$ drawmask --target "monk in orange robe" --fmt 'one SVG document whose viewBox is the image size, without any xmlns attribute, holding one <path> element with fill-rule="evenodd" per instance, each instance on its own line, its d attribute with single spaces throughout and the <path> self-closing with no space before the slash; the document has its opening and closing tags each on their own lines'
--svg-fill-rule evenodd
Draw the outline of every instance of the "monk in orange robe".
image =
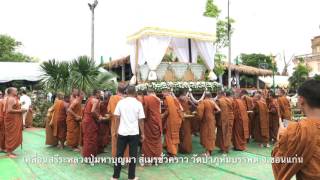
<svg viewBox="0 0 320 180">
<path fill-rule="evenodd" d="M 192 151 L 192 133 L 191 122 L 193 118 L 191 117 L 184 117 L 184 119 L 182 122 L 180 132 L 180 138 L 179 151 L 182 153 L 191 153 Z M 183 109 L 183 113 L 187 115 L 192 115 L 191 108 L 192 105 L 191 102 L 190 98 L 188 96 L 187 90 L 181 90 L 180 94 L 178 99 Z"/>
<path fill-rule="evenodd" d="M 84 157 L 91 158 L 91 155 L 95 157 L 98 153 L 98 127 L 97 123 L 102 119 L 102 117 L 99 112 L 99 105 L 100 101 L 101 91 L 97 90 L 94 90 L 92 95 L 88 100 L 85 105 L 84 110 L 82 124 L 83 141 L 82 156 Z"/>
<path fill-rule="evenodd" d="M 253 98 L 249 96 L 247 91 L 246 90 L 242 90 L 240 94 L 241 98 L 244 102 L 248 113 L 249 121 L 249 137 L 248 141 L 250 139 L 250 135 L 252 139 L 253 137 L 253 129 L 254 125 L 253 112 L 254 103 L 253 102 Z"/>
<path fill-rule="evenodd" d="M 82 118 L 82 106 L 81 108 L 82 101 L 84 97 L 84 93 L 83 92 L 79 92 L 79 93 L 76 97 L 72 97 L 71 95 L 72 102 L 71 100 L 70 105 L 67 112 L 66 125 L 67 123 L 67 137 L 66 135 L 67 145 L 70 147 L 75 151 L 80 151 L 80 149 L 78 148 L 80 140 L 80 122 Z"/>
<path fill-rule="evenodd" d="M 228 153 L 231 145 L 232 132 L 233 128 L 234 116 L 233 103 L 233 99 L 228 96 L 229 97 L 227 97 L 225 92 L 222 91 L 218 93 L 218 98 L 217 103 L 221 110 L 217 120 L 217 133 L 216 144 L 220 149 L 222 153 Z"/>
<path fill-rule="evenodd" d="M 107 116 L 106 118 L 107 112 L 107 108 L 109 100 L 111 96 L 111 93 L 109 92 L 105 92 L 104 95 L 103 100 L 101 101 L 99 106 L 100 110 L 100 114 L 103 118 L 104 116 L 104 121 L 100 121 L 98 124 L 98 153 L 103 153 L 104 151 L 104 150 L 110 142 L 110 121 L 107 121 Z"/>
<path fill-rule="evenodd" d="M 272 157 L 285 159 L 288 162 L 274 162 L 272 165 L 274 176 L 276 180 L 290 180 L 294 175 L 296 180 L 316 180 L 320 179 L 320 108 L 320 80 L 308 80 L 299 87 L 298 92 L 299 97 L 298 104 L 307 118 L 298 122 L 290 123 L 287 128 L 284 128 L 282 123 L 280 124 L 279 135 L 279 139 L 274 148 L 272 153 Z M 296 158 L 300 158 L 297 162 Z"/>
<path fill-rule="evenodd" d="M 174 97 L 168 89 L 167 89 L 163 91 L 164 103 L 165 112 L 162 115 L 163 118 L 165 122 L 165 143 L 168 155 L 168 156 L 172 156 L 174 157 L 177 155 L 178 151 L 178 146 L 180 142 L 179 134 L 181 125 L 183 118 L 183 109 L 177 98 Z"/>
<path fill-rule="evenodd" d="M 31 107 L 30 107 L 27 112 L 26 118 L 25 121 L 25 127 L 28 128 L 32 127 L 33 121 L 33 111 Z"/>
<path fill-rule="evenodd" d="M 53 134 L 53 129 L 51 125 L 50 127 L 50 123 L 52 119 L 53 114 L 53 110 L 54 106 L 53 106 L 49 108 L 46 116 L 45 128 L 46 130 L 46 139 L 45 144 L 48 145 L 52 146 L 56 146 L 58 145 L 58 141 L 57 136 L 56 138 Z M 57 99 L 59 99 L 58 95 L 56 98 Z"/>
<path fill-rule="evenodd" d="M 207 156 L 211 156 L 211 154 L 215 147 L 216 133 L 216 127 L 215 112 L 219 112 L 221 111 L 217 104 L 212 100 L 212 96 L 210 92 L 206 92 L 205 95 L 204 100 L 200 101 L 197 108 L 197 115 L 199 116 L 200 124 L 200 141 L 201 145 L 205 148 L 205 152 L 204 155 Z"/>
<path fill-rule="evenodd" d="M 4 119 L 4 110 L 3 112 L 4 106 L 4 99 L 1 97 L 3 97 L 1 94 L 0 99 L 0 152 L 4 152 L 5 150 L 5 134 Z M 2 93 L 1 90 L 0 93 Z"/>
<path fill-rule="evenodd" d="M 17 96 L 17 89 L 12 87 L 8 89 L 8 96 L 5 103 L 5 114 L 4 118 L 5 134 L 5 148 L 7 152 L 8 157 L 10 158 L 14 158 L 17 156 L 13 152 L 18 146 L 22 144 L 22 132 L 23 126 L 22 117 L 22 113 L 26 112 L 26 110 L 25 109 L 21 109 Z"/>
<path fill-rule="evenodd" d="M 274 142 L 278 139 L 277 138 L 279 126 L 279 120 L 281 116 L 280 113 L 280 109 L 277 98 L 276 97 L 275 93 L 274 93 L 270 91 L 268 98 L 266 99 L 268 107 L 269 113 L 269 132 L 270 139 L 273 143 Z"/>
<path fill-rule="evenodd" d="M 254 136 L 254 140 L 259 143 L 259 146 L 262 147 L 262 143 L 265 147 L 269 147 L 269 113 L 268 108 L 266 102 L 262 98 L 260 93 L 256 93 L 254 97 L 254 122 L 255 120 L 253 131 Z"/>
<path fill-rule="evenodd" d="M 73 88 L 72 91 L 70 98 L 70 103 L 71 103 L 76 99 L 77 99 L 80 93 L 79 89 L 75 88 Z"/>
<path fill-rule="evenodd" d="M 117 129 L 118 125 L 116 120 L 116 116 L 114 116 L 114 113 L 117 103 L 123 98 L 125 90 L 125 85 L 121 83 L 120 85 L 119 83 L 117 90 L 117 94 L 110 97 L 110 99 L 107 107 L 107 111 L 110 116 L 111 130 L 111 139 L 112 157 L 116 157 L 117 149 Z M 124 156 L 128 155 L 128 152 L 125 152 L 126 155 Z"/>
<path fill-rule="evenodd" d="M 162 151 L 162 131 L 161 110 L 161 105 L 160 100 L 155 94 L 153 89 L 148 89 L 148 95 L 144 97 L 144 106 L 146 119 L 145 117 L 144 122 L 144 128 L 145 138 L 143 142 L 142 143 L 142 153 L 145 158 L 161 157 Z"/>
<path fill-rule="evenodd" d="M 239 150 L 242 151 L 246 149 L 247 139 L 248 141 L 249 135 L 249 117 L 247 111 L 246 104 L 245 106 L 245 101 L 240 98 L 241 97 L 237 95 L 237 96 L 234 100 L 234 118 L 235 116 L 233 127 L 232 139 L 233 145 L 235 150 Z"/>
<path fill-rule="evenodd" d="M 280 109 L 281 119 L 287 123 L 286 121 L 290 121 L 292 117 L 291 116 L 291 108 L 289 100 L 286 98 L 286 94 L 284 90 L 282 88 L 280 91 L 280 94 L 278 98 L 278 102 Z"/>
<path fill-rule="evenodd" d="M 53 113 L 52 118 L 49 125 L 52 127 L 53 137 L 54 135 L 57 139 L 59 144 L 58 145 L 59 148 L 63 149 L 66 138 L 67 129 L 66 120 L 68 105 L 68 103 L 64 100 L 63 99 L 63 95 L 60 93 L 57 94 L 57 98 L 55 101 L 52 109 L 50 109 Z"/>
</svg>

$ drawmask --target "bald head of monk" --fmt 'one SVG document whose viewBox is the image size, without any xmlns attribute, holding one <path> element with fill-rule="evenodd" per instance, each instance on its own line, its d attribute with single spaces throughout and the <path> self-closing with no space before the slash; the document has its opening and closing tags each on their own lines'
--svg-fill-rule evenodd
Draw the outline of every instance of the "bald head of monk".
<svg viewBox="0 0 320 180">
<path fill-rule="evenodd" d="M 95 98 L 100 99 L 101 95 L 101 90 L 97 89 L 94 89 L 92 92 L 92 96 L 97 97 Z"/>
<path fill-rule="evenodd" d="M 169 88 L 164 88 L 162 91 L 162 95 L 165 96 L 171 95 L 169 94 L 171 93 Z"/>
<path fill-rule="evenodd" d="M 15 87 L 10 87 L 9 89 L 8 87 L 7 94 L 10 96 L 17 96 L 18 91 L 17 90 Z"/>
<path fill-rule="evenodd" d="M 62 100 L 64 98 L 64 94 L 62 92 L 58 92 L 56 95 L 56 99 Z"/>
<path fill-rule="evenodd" d="M 217 94 L 218 99 L 219 98 L 227 96 L 225 95 L 227 94 L 223 91 L 219 91 Z"/>
<path fill-rule="evenodd" d="M 320 81 L 318 80 L 308 80 L 299 87 L 298 92 L 299 97 L 298 99 L 298 103 L 301 109 L 306 115 L 308 117 L 320 117 L 320 90 L 319 92 L 320 86 Z"/>
<path fill-rule="evenodd" d="M 254 101 L 258 101 L 261 100 L 262 96 L 261 92 L 257 91 L 254 96 L 253 99 Z"/>
<path fill-rule="evenodd" d="M 212 94 L 209 92 L 205 92 L 204 98 L 207 99 L 211 99 L 212 98 Z"/>
<path fill-rule="evenodd" d="M 80 89 L 74 88 L 72 90 L 72 96 L 74 97 L 79 96 L 80 91 L 78 90 Z"/>
<path fill-rule="evenodd" d="M 147 90 L 147 94 L 150 95 L 154 95 L 155 93 L 154 89 L 152 88 L 148 88 Z"/>
</svg>

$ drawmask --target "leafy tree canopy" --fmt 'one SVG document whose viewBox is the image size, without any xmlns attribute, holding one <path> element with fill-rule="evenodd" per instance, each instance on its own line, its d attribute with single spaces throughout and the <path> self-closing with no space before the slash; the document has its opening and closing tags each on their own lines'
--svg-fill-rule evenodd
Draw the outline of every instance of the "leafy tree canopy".
<svg viewBox="0 0 320 180">
<path fill-rule="evenodd" d="M 214 3 L 213 0 L 207 0 L 206 6 L 206 10 L 203 15 L 209 17 L 213 17 L 217 18 L 219 15 L 221 11 L 219 9 Z"/>
<path fill-rule="evenodd" d="M 258 54 L 252 53 L 254 54 L 241 54 L 241 63 L 245 65 L 254 67 L 268 69 L 272 70 L 273 68 L 272 60 L 271 56 L 269 56 L 262 54 Z M 275 63 L 275 68 L 276 68 L 276 64 Z M 278 69 L 274 69 L 276 70 Z"/>
<path fill-rule="evenodd" d="M 307 80 L 310 72 L 311 72 L 311 68 L 305 65 L 306 64 L 302 61 L 300 61 L 297 66 L 296 66 L 292 75 L 289 79 L 290 85 L 291 88 L 296 89 L 301 86 L 302 83 Z"/>
<path fill-rule="evenodd" d="M 34 59 L 17 51 L 17 50 L 22 44 L 21 42 L 17 41 L 13 38 L 7 35 L 1 35 L 0 33 L 0 62 L 29 62 L 34 61 Z"/>
</svg>

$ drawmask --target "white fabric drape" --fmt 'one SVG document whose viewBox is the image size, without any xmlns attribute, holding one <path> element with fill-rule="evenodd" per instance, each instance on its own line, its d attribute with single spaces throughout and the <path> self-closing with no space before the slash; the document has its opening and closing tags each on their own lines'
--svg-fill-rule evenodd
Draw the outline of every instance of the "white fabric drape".
<svg viewBox="0 0 320 180">
<path fill-rule="evenodd" d="M 217 78 L 213 71 L 214 67 L 214 58 L 215 54 L 214 45 L 212 42 L 198 41 L 195 42 L 198 50 L 201 56 L 204 60 L 207 67 L 210 71 L 209 76 L 208 76 L 210 80 L 216 80 Z"/>
<path fill-rule="evenodd" d="M 173 50 L 175 54 L 178 58 L 180 62 L 189 63 L 189 50 L 188 39 L 184 38 L 173 38 L 171 43 Z M 191 44 L 191 49 L 192 59 L 192 63 L 196 63 L 197 61 L 198 52 L 197 49 L 195 42 L 192 39 Z"/>
<path fill-rule="evenodd" d="M 157 80 L 157 77 L 155 71 L 162 60 L 169 45 L 172 38 L 171 37 L 157 36 L 146 36 L 140 39 L 143 62 L 147 62 L 148 65 L 151 71 L 150 72 L 148 78 L 148 80 Z"/>
<path fill-rule="evenodd" d="M 138 65 L 142 65 L 144 62 L 142 60 L 142 51 L 140 45 L 141 47 L 139 40 L 132 42 L 129 44 L 130 54 L 130 63 L 133 76 L 130 81 L 130 83 L 131 85 L 136 84 L 137 80 L 136 75 L 136 59 L 137 47 L 138 49 Z M 138 48 L 137 46 L 138 44 Z"/>
</svg>

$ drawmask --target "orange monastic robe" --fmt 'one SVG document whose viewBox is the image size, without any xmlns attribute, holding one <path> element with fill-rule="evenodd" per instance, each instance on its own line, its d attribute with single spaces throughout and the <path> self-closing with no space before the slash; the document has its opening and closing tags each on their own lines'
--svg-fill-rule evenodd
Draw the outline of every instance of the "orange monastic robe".
<svg viewBox="0 0 320 180">
<path fill-rule="evenodd" d="M 228 152 L 229 148 L 231 144 L 232 133 L 233 127 L 234 118 L 233 107 L 233 101 L 231 98 L 225 97 L 221 97 L 223 98 L 218 99 L 217 103 L 221 110 L 217 123 L 217 132 L 216 145 L 224 152 Z"/>
<path fill-rule="evenodd" d="M 47 145 L 56 146 L 58 143 L 58 139 L 53 134 L 53 129 L 50 125 L 50 122 L 52 118 L 53 114 L 53 112 L 48 112 L 47 115 L 45 124 L 46 134 L 46 139 L 45 144 Z"/>
<path fill-rule="evenodd" d="M 179 151 L 182 153 L 191 153 L 192 151 L 192 133 L 191 124 L 192 118 L 184 118 L 184 119 L 182 122 L 180 132 L 180 138 Z M 191 113 L 189 101 L 190 100 L 186 97 L 182 97 L 184 98 L 179 98 L 179 101 L 183 109 L 184 113 L 190 115 Z"/>
<path fill-rule="evenodd" d="M 116 119 L 114 115 L 113 115 L 117 104 L 122 98 L 122 96 L 118 95 L 115 95 L 111 96 L 107 107 L 107 111 L 111 116 L 111 141 L 112 153 L 112 157 L 116 157 L 117 149 L 117 138 L 116 125 L 115 123 Z"/>
<path fill-rule="evenodd" d="M 110 121 L 101 121 L 103 122 L 98 122 L 98 153 L 102 153 L 104 152 L 104 148 L 109 144 L 110 140 Z M 101 101 L 99 106 L 100 110 L 100 115 L 104 117 L 107 113 L 107 109 L 108 103 L 104 101 L 102 103 Z"/>
<path fill-rule="evenodd" d="M 234 99 L 234 115 L 235 117 L 233 127 L 232 139 L 233 145 L 236 150 L 245 150 L 246 148 L 247 140 L 249 137 L 249 119 L 245 103 L 242 99 Z"/>
<path fill-rule="evenodd" d="M 255 125 L 253 131 L 255 141 L 259 143 L 268 143 L 269 139 L 269 115 L 268 108 L 266 104 L 263 100 L 259 100 L 255 103 L 254 110 L 254 119 Z"/>
<path fill-rule="evenodd" d="M 277 138 L 279 126 L 279 119 L 281 115 L 280 114 L 280 108 L 277 99 L 268 99 L 269 118 L 269 124 L 270 130 L 269 128 L 270 134 L 270 139 L 276 140 Z"/>
<path fill-rule="evenodd" d="M 57 139 L 61 141 L 65 141 L 66 137 L 67 130 L 66 121 L 66 113 L 65 102 L 62 100 L 56 100 L 54 104 L 54 108 L 52 117 L 53 125 L 53 136 L 57 137 Z"/>
<path fill-rule="evenodd" d="M 75 148 L 79 145 L 80 141 L 80 121 L 76 120 L 76 119 L 72 114 L 68 112 L 67 115 L 66 121 L 67 127 L 67 145 L 73 148 Z M 81 100 L 75 97 L 71 103 L 70 107 L 74 113 L 78 115 L 78 116 L 82 116 L 82 113 Z"/>
<path fill-rule="evenodd" d="M 289 100 L 285 97 L 287 96 L 282 96 L 278 98 L 278 105 L 279 103 L 281 117 L 282 119 L 291 120 L 291 108 Z"/>
<path fill-rule="evenodd" d="M 28 128 L 32 127 L 33 123 L 33 110 L 30 108 L 27 113 L 25 121 L 25 127 Z"/>
<path fill-rule="evenodd" d="M 254 105 L 252 97 L 245 95 L 241 98 L 244 100 L 244 101 L 247 111 L 253 111 Z M 249 136 L 250 134 L 253 138 L 253 130 L 254 124 L 253 113 L 249 113 L 248 115 L 249 119 Z"/>
<path fill-rule="evenodd" d="M 157 97 L 150 95 L 148 96 L 144 96 L 144 105 L 145 113 L 146 117 L 144 121 L 144 127 L 145 139 L 143 143 L 142 144 L 142 154 L 146 157 L 160 157 L 162 153 L 162 131 L 161 110 L 161 106 L 160 99 Z"/>
<path fill-rule="evenodd" d="M 11 113 L 7 112 L 8 106 L 8 101 L 12 98 L 16 101 L 15 106 L 14 104 L 13 109 L 17 110 L 21 109 L 20 105 L 17 99 L 13 97 L 8 97 L 7 100 L 6 104 L 4 120 L 5 130 L 5 149 L 9 152 L 11 152 L 15 150 L 18 146 L 22 144 L 22 130 L 23 126 L 22 119 L 22 114 L 20 113 Z"/>
<path fill-rule="evenodd" d="M 90 97 L 87 102 L 85 107 L 84 108 L 83 119 L 82 124 L 83 146 L 82 151 L 82 155 L 83 157 L 87 157 L 96 156 L 98 153 L 98 142 L 97 144 L 98 136 L 98 128 L 95 117 L 93 117 L 93 115 L 91 111 L 93 106 L 93 102 L 94 98 L 92 97 Z"/>
<path fill-rule="evenodd" d="M 165 122 L 165 126 L 166 131 L 165 134 L 165 140 L 167 152 L 174 156 L 177 155 L 178 151 L 178 146 L 180 142 L 179 135 L 179 133 L 183 117 L 182 116 L 182 111 L 181 106 L 178 100 L 172 96 L 167 95 L 164 100 L 164 104 L 166 111 L 167 116 Z"/>
<path fill-rule="evenodd" d="M 272 165 L 274 176 L 276 180 L 290 180 L 295 174 L 297 180 L 319 180 L 320 178 L 320 119 L 306 119 L 299 122 L 289 124 L 288 128 L 280 135 L 279 142 L 277 142 L 274 148 L 272 153 L 272 157 L 284 157 L 285 161 L 288 157 L 294 157 L 291 159 L 291 163 L 273 163 Z M 299 158 L 299 157 L 303 158 L 302 162 L 297 162 L 295 158 Z"/>
<path fill-rule="evenodd" d="M 215 146 L 216 134 L 216 129 L 215 110 L 215 106 L 213 101 L 208 99 L 205 99 L 199 103 L 197 109 L 197 113 L 199 117 L 200 123 L 200 142 L 203 147 L 210 152 L 214 150 Z"/>
<path fill-rule="evenodd" d="M 0 99 L 0 149 L 4 150 L 5 148 L 5 134 L 4 119 L 4 114 L 3 110 L 4 106 L 4 100 L 2 99 Z"/>
</svg>

